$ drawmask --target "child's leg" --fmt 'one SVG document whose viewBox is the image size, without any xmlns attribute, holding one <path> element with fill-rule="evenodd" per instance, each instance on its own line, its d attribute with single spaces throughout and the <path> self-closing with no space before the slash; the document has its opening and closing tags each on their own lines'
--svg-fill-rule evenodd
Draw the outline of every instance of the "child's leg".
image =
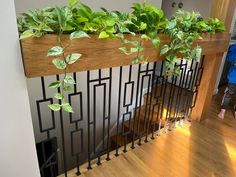
<svg viewBox="0 0 236 177">
<path fill-rule="evenodd" d="M 224 119 L 225 112 L 229 104 L 231 99 L 236 92 L 236 84 L 228 84 L 228 86 L 225 91 L 225 92 L 221 105 L 221 111 L 218 115 L 218 116 L 220 119 Z"/>
<path fill-rule="evenodd" d="M 234 117 L 236 120 L 236 104 L 234 107 Z"/>
</svg>

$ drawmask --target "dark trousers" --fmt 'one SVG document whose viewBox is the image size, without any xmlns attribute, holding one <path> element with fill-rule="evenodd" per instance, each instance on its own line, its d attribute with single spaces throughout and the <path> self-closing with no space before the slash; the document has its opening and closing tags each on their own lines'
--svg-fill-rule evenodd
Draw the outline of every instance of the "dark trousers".
<svg viewBox="0 0 236 177">
<path fill-rule="evenodd" d="M 221 108 L 223 109 L 227 109 L 230 102 L 232 98 L 236 93 L 236 84 L 233 84 L 229 83 L 227 88 L 226 88 L 224 96 L 222 101 Z M 234 105 L 234 109 L 236 110 L 236 108 Z"/>
</svg>

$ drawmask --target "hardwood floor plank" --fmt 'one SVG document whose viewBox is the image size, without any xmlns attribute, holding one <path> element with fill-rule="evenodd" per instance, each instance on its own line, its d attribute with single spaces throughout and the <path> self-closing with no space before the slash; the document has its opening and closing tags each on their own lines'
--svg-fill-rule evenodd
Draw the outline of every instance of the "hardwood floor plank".
<svg viewBox="0 0 236 177">
<path fill-rule="evenodd" d="M 169 132 L 146 143 L 141 146 L 137 146 L 136 148 L 109 161 L 104 163 L 100 166 L 95 167 L 91 170 L 85 172 L 82 177 L 235 177 L 236 175 L 236 122 L 231 110 L 227 111 L 225 120 L 220 120 L 216 117 L 219 111 L 221 99 L 223 95 L 223 91 L 220 91 L 219 95 L 213 98 L 212 104 L 208 114 L 208 119 L 200 123 L 194 122 L 185 125 Z M 69 177 L 74 177 L 71 172 Z"/>
</svg>

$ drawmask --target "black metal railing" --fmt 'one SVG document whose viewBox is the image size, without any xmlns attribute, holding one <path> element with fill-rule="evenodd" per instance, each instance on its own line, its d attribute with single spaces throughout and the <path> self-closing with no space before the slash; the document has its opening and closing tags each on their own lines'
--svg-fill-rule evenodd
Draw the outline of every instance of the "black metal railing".
<svg viewBox="0 0 236 177">
<path fill-rule="evenodd" d="M 52 177 L 62 173 L 66 177 L 69 170 L 77 167 L 77 175 L 81 175 L 80 168 L 80 164 L 88 163 L 87 168 L 91 169 L 94 162 L 100 165 L 102 156 L 106 156 L 106 160 L 110 160 L 111 151 L 115 156 L 119 156 L 120 153 L 127 152 L 127 147 L 134 148 L 136 144 L 140 145 L 175 128 L 177 124 L 181 125 L 191 121 L 191 113 L 194 108 L 203 71 L 204 55 L 201 62 L 181 60 L 176 66 L 180 69 L 180 76 L 166 76 L 164 73 L 164 62 L 159 62 L 149 63 L 146 65 L 140 65 L 122 66 L 115 68 L 102 69 L 80 73 L 71 73 L 78 84 L 74 85 L 73 91 L 68 96 L 68 100 L 75 110 L 74 114 L 67 114 L 61 111 L 57 112 L 50 111 L 47 106 L 55 101 L 50 90 L 46 88 L 48 79 L 54 79 L 51 77 L 41 77 L 41 93 L 30 93 L 32 115 L 35 133 L 36 143 L 41 144 L 43 151 L 40 151 L 43 158 L 40 162 L 41 177 Z M 48 152 L 43 142 L 53 140 L 53 149 Z M 33 88 L 35 81 L 28 80 L 29 86 Z M 49 169 L 49 173 L 45 173 L 45 168 Z M 58 74 L 55 79 L 61 79 Z M 37 98 L 42 94 L 42 99 Z M 50 159 L 45 158 L 50 156 Z"/>
</svg>

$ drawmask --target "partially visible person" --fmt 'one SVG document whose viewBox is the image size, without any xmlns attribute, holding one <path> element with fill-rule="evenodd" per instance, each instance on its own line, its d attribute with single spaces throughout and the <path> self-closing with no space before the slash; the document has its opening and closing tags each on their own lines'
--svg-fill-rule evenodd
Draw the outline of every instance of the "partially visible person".
<svg viewBox="0 0 236 177">
<path fill-rule="evenodd" d="M 227 76 L 228 81 L 228 85 L 225 91 L 225 92 L 221 105 L 221 110 L 218 116 L 220 119 L 224 119 L 226 110 L 227 109 L 232 98 L 236 93 L 236 44 L 232 45 L 231 45 L 228 51 L 227 56 L 227 62 L 228 60 L 231 64 L 231 66 Z M 236 106 L 235 104 L 234 109 L 235 113 L 234 114 L 235 120 L 236 118 Z"/>
</svg>

